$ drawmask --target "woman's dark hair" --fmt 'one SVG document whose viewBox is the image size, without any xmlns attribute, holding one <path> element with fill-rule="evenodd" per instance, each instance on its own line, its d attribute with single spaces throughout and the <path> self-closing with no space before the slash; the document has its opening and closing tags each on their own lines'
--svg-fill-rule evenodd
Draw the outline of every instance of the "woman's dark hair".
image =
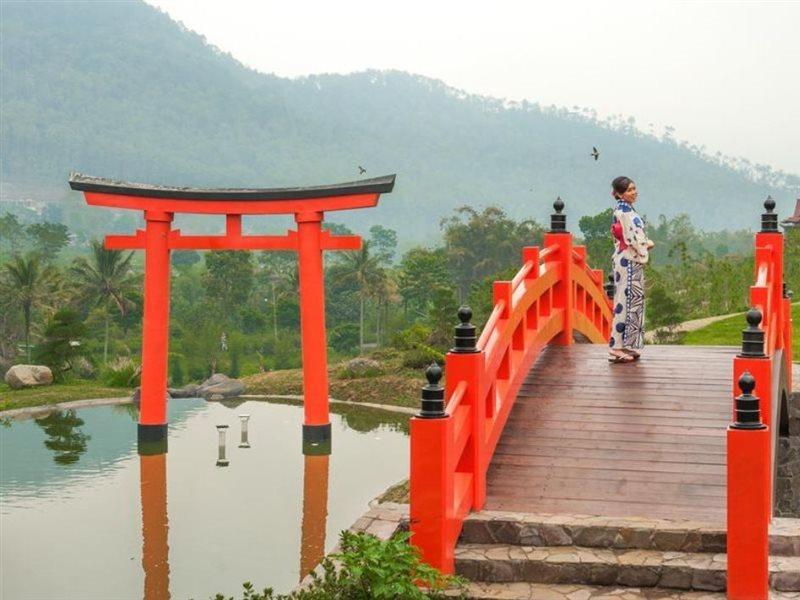
<svg viewBox="0 0 800 600">
<path fill-rule="evenodd" d="M 612 182 L 612 187 L 613 193 L 615 198 L 619 198 L 620 195 L 626 192 L 631 183 L 634 181 L 628 177 L 621 176 L 616 178 Z"/>
</svg>

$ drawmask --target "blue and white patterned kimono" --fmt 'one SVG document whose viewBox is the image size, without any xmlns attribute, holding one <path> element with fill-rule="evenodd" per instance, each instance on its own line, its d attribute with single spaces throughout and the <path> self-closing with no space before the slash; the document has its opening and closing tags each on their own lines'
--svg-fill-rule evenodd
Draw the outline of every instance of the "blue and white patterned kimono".
<svg viewBox="0 0 800 600">
<path fill-rule="evenodd" d="M 644 345 L 644 265 L 648 260 L 648 240 L 644 228 L 644 222 L 629 203 L 619 200 L 613 212 L 613 223 L 621 224 L 621 232 L 626 248 L 614 237 L 615 250 L 612 259 L 615 287 L 612 325 L 609 346 L 614 349 L 641 350 Z"/>
</svg>

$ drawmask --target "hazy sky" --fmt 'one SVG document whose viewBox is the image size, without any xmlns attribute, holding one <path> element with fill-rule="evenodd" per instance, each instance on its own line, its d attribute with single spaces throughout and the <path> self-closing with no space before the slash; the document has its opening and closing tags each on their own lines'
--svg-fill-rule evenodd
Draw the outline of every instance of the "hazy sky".
<svg viewBox="0 0 800 600">
<path fill-rule="evenodd" d="M 659 134 L 667 124 L 676 128 L 675 136 L 707 148 L 800 174 L 800 1 L 779 2 L 551 0 L 540 2 L 403 0 L 394 2 L 347 0 L 331 2 L 299 0 L 148 0 L 245 64 L 261 71 L 289 77 L 325 72 L 347 73 L 367 69 L 399 69 L 432 77 L 472 93 L 571 107 L 594 107 L 600 116 L 619 113 L 636 117 L 638 126 L 647 131 L 651 122 Z"/>
</svg>

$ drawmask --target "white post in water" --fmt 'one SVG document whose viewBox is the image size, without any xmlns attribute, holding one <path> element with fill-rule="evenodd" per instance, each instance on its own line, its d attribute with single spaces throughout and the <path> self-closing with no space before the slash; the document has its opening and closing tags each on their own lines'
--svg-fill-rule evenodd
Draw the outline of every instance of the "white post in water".
<svg viewBox="0 0 800 600">
<path fill-rule="evenodd" d="M 241 421 L 241 438 L 239 448 L 250 448 L 248 437 L 248 424 L 250 416 L 249 414 L 238 414 Z"/>
<path fill-rule="evenodd" d="M 215 466 L 221 467 L 228 466 L 229 462 L 226 458 L 226 431 L 229 425 L 216 425 L 219 433 L 218 450 L 218 459 Z"/>
</svg>

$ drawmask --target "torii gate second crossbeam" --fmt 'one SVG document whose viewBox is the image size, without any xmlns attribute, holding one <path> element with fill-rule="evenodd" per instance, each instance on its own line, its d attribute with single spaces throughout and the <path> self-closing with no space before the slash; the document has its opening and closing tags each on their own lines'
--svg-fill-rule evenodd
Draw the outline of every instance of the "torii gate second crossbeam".
<svg viewBox="0 0 800 600">
<path fill-rule="evenodd" d="M 108 249 L 139 249 L 145 251 L 144 310 L 143 314 L 141 399 L 138 435 L 140 451 L 164 452 L 168 428 L 166 412 L 169 323 L 170 255 L 171 250 L 277 250 L 298 252 L 299 267 L 302 357 L 304 386 L 304 413 L 303 436 L 304 448 L 317 447 L 313 452 L 329 453 L 331 432 L 328 404 L 327 350 L 324 308 L 323 250 L 355 250 L 361 247 L 360 236 L 335 236 L 320 228 L 325 212 L 377 206 L 381 193 L 392 192 L 396 175 L 325 186 L 271 189 L 221 189 L 170 187 L 123 182 L 73 173 L 69 177 L 70 188 L 84 192 L 86 204 L 143 211 L 147 228 L 132 235 L 108 235 L 104 243 Z M 170 226 L 175 213 L 226 214 L 226 231 L 224 235 L 185 235 Z M 291 214 L 298 226 L 283 235 L 242 235 L 242 215 Z"/>
</svg>

